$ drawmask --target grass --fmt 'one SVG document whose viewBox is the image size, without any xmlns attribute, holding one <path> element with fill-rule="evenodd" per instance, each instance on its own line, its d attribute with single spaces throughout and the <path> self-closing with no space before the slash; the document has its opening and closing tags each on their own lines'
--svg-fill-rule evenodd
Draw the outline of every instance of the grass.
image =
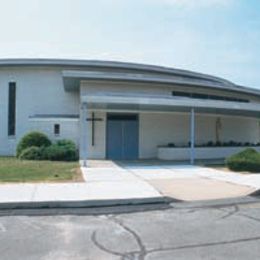
<svg viewBox="0 0 260 260">
<path fill-rule="evenodd" d="M 82 178 L 78 162 L 63 162 L 41 161 L 34 161 L 20 160 L 14 157 L 0 157 L 0 183 L 4 183 L 13 182 L 11 183 L 20 182 L 59 182 L 78 181 L 82 181 Z"/>
</svg>

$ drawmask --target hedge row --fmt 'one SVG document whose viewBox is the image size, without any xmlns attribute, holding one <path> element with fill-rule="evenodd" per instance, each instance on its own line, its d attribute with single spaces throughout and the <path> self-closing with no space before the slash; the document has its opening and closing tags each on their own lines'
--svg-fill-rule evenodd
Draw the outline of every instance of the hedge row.
<svg viewBox="0 0 260 260">
<path fill-rule="evenodd" d="M 75 145 L 72 141 L 68 140 L 60 140 L 52 144 L 46 135 L 38 132 L 31 132 L 23 137 L 19 143 L 17 147 L 17 157 L 21 159 L 28 160 L 40 160 L 63 161 L 75 161 L 79 158 L 77 149 Z"/>
<path fill-rule="evenodd" d="M 255 150 L 252 148 L 248 148 L 241 152 L 231 156 L 232 157 L 227 158 L 226 163 L 226 164 L 228 167 L 230 169 L 234 171 L 242 171 L 255 172 L 259 172 L 260 174 L 260 153 L 259 153 Z"/>
</svg>

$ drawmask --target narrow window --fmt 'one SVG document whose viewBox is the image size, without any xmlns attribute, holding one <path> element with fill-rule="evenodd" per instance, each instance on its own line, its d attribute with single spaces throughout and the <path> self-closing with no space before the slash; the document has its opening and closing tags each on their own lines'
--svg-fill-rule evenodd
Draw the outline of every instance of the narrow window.
<svg viewBox="0 0 260 260">
<path fill-rule="evenodd" d="M 177 91 L 173 91 L 172 94 L 172 95 L 180 97 L 191 97 L 191 94 L 186 92 Z"/>
<path fill-rule="evenodd" d="M 60 124 L 54 124 L 54 134 L 56 135 L 60 135 Z"/>
<path fill-rule="evenodd" d="M 192 98 L 201 99 L 208 99 L 208 95 L 199 93 L 192 93 Z"/>
<path fill-rule="evenodd" d="M 9 82 L 9 88 L 8 105 L 8 135 L 10 136 L 14 136 L 16 131 L 16 83 L 14 82 Z"/>
</svg>

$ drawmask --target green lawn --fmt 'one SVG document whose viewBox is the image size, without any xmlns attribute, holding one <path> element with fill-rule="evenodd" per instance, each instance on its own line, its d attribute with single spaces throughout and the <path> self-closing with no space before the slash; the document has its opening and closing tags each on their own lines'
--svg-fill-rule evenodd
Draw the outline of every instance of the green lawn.
<svg viewBox="0 0 260 260">
<path fill-rule="evenodd" d="M 13 157 L 0 157 L 0 183 L 15 182 L 56 182 L 81 181 L 82 179 L 78 162 L 63 162 L 41 161 L 23 161 Z"/>
</svg>

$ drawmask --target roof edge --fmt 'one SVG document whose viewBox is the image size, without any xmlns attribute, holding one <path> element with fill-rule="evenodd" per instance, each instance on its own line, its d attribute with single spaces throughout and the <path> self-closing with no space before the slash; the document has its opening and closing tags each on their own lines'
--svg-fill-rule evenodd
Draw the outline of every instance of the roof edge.
<svg viewBox="0 0 260 260">
<path fill-rule="evenodd" d="M 121 69 L 138 70 L 165 74 L 172 75 L 187 76 L 187 77 L 200 79 L 209 80 L 213 81 L 231 88 L 236 88 L 238 92 L 255 94 L 260 96 L 260 90 L 243 86 L 238 85 L 230 81 L 223 78 L 211 75 L 193 71 L 181 69 L 177 69 L 165 66 L 143 64 L 141 63 L 136 63 L 116 61 L 102 60 L 96 60 L 74 59 L 66 59 L 44 58 L 8 58 L 4 59 L 0 59 L 0 67 L 19 66 L 47 66 L 76 67 L 93 67 Z"/>
<path fill-rule="evenodd" d="M 116 61 L 102 60 L 96 60 L 74 59 L 62 59 L 40 58 L 8 58 L 6 59 L 0 59 L 0 66 L 68 66 L 99 67 L 104 67 L 119 68 L 130 69 L 145 70 L 153 72 L 165 73 L 174 74 L 178 74 L 186 76 L 194 76 L 217 81 L 227 84 L 236 85 L 233 83 L 223 78 L 211 75 L 184 69 L 172 68 L 167 66 L 153 65 L 141 63 L 127 62 Z"/>
</svg>

